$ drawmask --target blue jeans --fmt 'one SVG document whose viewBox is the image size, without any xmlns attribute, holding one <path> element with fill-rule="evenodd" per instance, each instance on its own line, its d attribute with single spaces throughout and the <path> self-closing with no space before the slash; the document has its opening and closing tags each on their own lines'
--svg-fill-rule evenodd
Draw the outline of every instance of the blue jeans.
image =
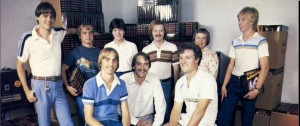
<svg viewBox="0 0 300 126">
<path fill-rule="evenodd" d="M 255 108 L 256 98 L 251 100 L 243 98 L 243 97 L 247 92 L 244 91 L 242 86 L 242 82 L 240 78 L 236 76 L 232 75 L 227 87 L 227 97 L 224 97 L 224 98 L 221 104 L 220 109 L 218 112 L 217 121 L 217 125 L 220 126 L 231 126 L 232 117 L 235 111 L 236 106 L 239 100 L 241 101 L 242 105 L 242 125 L 245 126 L 252 126 L 252 122 L 254 117 L 255 112 Z"/>
<path fill-rule="evenodd" d="M 32 89 L 35 93 L 37 100 L 34 104 L 36 109 L 36 112 L 38 116 L 38 124 L 41 126 L 50 126 L 50 119 L 51 107 L 53 107 L 57 117 L 58 121 L 61 126 L 72 126 L 74 125 L 72 120 L 71 117 L 69 106 L 63 90 L 63 81 L 61 80 L 54 82 L 55 81 L 36 80 L 32 79 L 31 81 L 31 85 Z M 46 86 L 43 84 L 47 83 L 50 89 L 49 91 L 45 91 Z"/>
<path fill-rule="evenodd" d="M 101 121 L 99 122 L 105 126 L 122 126 L 122 123 L 118 121 L 108 120 L 103 120 L 105 121 Z"/>
<path fill-rule="evenodd" d="M 168 122 L 169 122 L 171 112 L 173 105 L 173 100 L 174 98 L 172 94 L 174 89 L 174 84 L 172 84 L 171 78 L 169 81 L 161 82 L 162 87 L 166 103 L 166 111 L 164 120 L 163 124 L 167 123 Z"/>
<path fill-rule="evenodd" d="M 76 98 L 76 106 L 78 118 L 78 122 L 79 124 L 77 125 L 81 126 L 84 126 L 85 125 L 84 114 L 84 106 L 82 100 L 82 93 L 80 96 L 79 94 Z"/>
</svg>

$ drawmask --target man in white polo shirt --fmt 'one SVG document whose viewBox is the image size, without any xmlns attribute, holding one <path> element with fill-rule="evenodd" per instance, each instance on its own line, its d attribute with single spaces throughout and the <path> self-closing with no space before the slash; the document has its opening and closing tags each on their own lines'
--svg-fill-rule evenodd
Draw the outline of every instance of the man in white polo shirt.
<svg viewBox="0 0 300 126">
<path fill-rule="evenodd" d="M 233 40 L 230 49 L 229 53 L 230 61 L 226 73 L 222 87 L 222 93 L 221 104 L 218 115 L 217 120 L 218 126 L 230 126 L 231 124 L 232 116 L 238 102 L 241 101 L 242 107 L 242 126 L 252 126 L 253 119 L 254 119 L 256 99 L 263 85 L 268 73 L 269 67 L 269 58 L 268 43 L 264 37 L 255 32 L 257 25 L 259 17 L 259 13 L 257 9 L 253 7 L 243 7 L 237 15 L 238 23 L 240 31 L 244 34 Z M 242 86 L 243 80 L 242 80 L 244 72 L 255 69 L 260 67 L 261 69 L 256 84 L 253 89 L 245 91 Z"/>
<path fill-rule="evenodd" d="M 133 57 L 132 66 L 134 72 L 123 74 L 120 78 L 125 81 L 128 92 L 128 103 L 130 115 L 131 123 L 133 125 L 142 126 L 140 125 L 147 126 L 159 126 L 163 124 L 166 108 L 166 104 L 163 92 L 160 81 L 156 75 L 152 73 L 148 72 L 148 71 L 151 66 L 150 58 L 147 54 L 143 52 L 139 52 Z M 154 110 L 155 107 L 155 112 Z"/>
<path fill-rule="evenodd" d="M 18 74 L 28 101 L 35 104 L 35 109 L 38 116 L 38 124 L 41 126 L 50 126 L 50 113 L 52 106 L 54 109 L 60 125 L 65 126 L 72 126 L 73 124 L 70 113 L 69 106 L 64 93 L 63 88 L 63 82 L 61 78 L 61 44 L 63 40 L 67 30 L 61 28 L 59 29 L 53 29 L 56 13 L 54 7 L 50 3 L 46 2 L 41 2 L 37 7 L 35 13 L 36 18 L 38 25 L 33 28 L 32 32 L 28 32 L 22 35 L 18 46 L 17 59 L 16 66 Z M 31 90 L 28 86 L 25 73 L 25 64 L 29 61 L 30 66 L 33 77 L 31 81 Z"/>
<path fill-rule="evenodd" d="M 183 76 L 177 81 L 175 89 L 175 94 L 174 105 L 172 110 L 171 117 L 169 125 L 172 126 L 176 126 L 179 124 L 182 126 L 215 126 L 215 122 L 217 114 L 218 108 L 218 102 L 217 85 L 214 77 L 210 74 L 203 70 L 198 67 L 202 58 L 201 49 L 196 45 L 192 43 L 184 43 L 180 46 L 179 53 L 179 58 L 180 66 L 185 75 Z M 186 113 L 181 113 L 183 102 L 185 102 L 186 106 Z"/>
<path fill-rule="evenodd" d="M 164 123 L 169 121 L 170 114 L 173 101 L 173 97 L 172 95 L 174 88 L 176 82 L 179 76 L 178 56 L 175 52 L 177 51 L 177 48 L 175 44 L 165 41 L 167 34 L 165 23 L 159 20 L 153 20 L 149 25 L 149 35 L 152 40 L 153 40 L 152 43 L 147 46 L 143 48 L 142 52 L 143 52 L 147 53 L 150 57 L 152 66 L 149 71 L 156 74 L 159 78 L 161 81 L 164 94 L 167 106 L 164 122 Z M 172 74 L 173 72 L 173 81 L 172 78 Z M 173 67 L 173 71 L 172 72 L 172 67 Z"/>
</svg>

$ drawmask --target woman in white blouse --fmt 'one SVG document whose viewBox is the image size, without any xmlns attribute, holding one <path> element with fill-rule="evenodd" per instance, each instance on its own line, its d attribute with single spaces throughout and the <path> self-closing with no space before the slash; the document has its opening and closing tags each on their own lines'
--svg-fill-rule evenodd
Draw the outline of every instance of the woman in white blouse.
<svg viewBox="0 0 300 126">
<path fill-rule="evenodd" d="M 199 66 L 199 68 L 206 71 L 210 74 L 214 76 L 215 80 L 217 77 L 218 69 L 218 65 L 219 61 L 216 52 L 210 50 L 206 47 L 210 42 L 210 34 L 205 28 L 201 28 L 201 29 L 196 30 L 193 36 L 193 39 L 194 43 L 200 47 L 202 51 L 202 58 L 201 62 Z"/>
</svg>

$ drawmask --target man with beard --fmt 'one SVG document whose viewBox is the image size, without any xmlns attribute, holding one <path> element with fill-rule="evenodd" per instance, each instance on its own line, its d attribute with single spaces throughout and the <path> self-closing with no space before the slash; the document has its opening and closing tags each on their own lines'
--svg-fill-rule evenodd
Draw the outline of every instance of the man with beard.
<svg viewBox="0 0 300 126">
<path fill-rule="evenodd" d="M 139 52 L 133 57 L 132 66 L 134 72 L 127 73 L 119 77 L 126 82 L 126 86 L 128 91 L 128 103 L 131 121 L 131 125 L 144 126 L 160 126 L 163 122 L 166 109 L 166 104 L 165 100 L 163 96 L 164 96 L 160 81 L 156 75 L 152 73 L 148 72 L 148 71 L 151 66 L 150 58 L 147 54 L 143 52 Z M 154 107 L 155 109 L 155 115 L 154 112 Z"/>
<path fill-rule="evenodd" d="M 153 40 L 152 43 L 147 46 L 143 48 L 142 52 L 146 53 L 150 56 L 150 60 L 152 64 L 152 67 L 148 70 L 151 72 L 157 75 L 160 79 L 164 94 L 167 106 L 166 111 L 164 122 L 164 123 L 169 121 L 173 99 L 173 98 L 172 94 L 175 86 L 174 86 L 179 76 L 179 74 L 178 55 L 174 52 L 178 50 L 175 44 L 168 42 L 165 39 L 167 35 L 167 33 L 165 23 L 159 20 L 153 20 L 149 25 L 149 35 L 152 40 Z M 173 81 L 172 78 L 172 74 L 173 72 Z M 172 67 L 173 67 L 173 71 L 172 72 Z"/>
<path fill-rule="evenodd" d="M 177 126 L 178 124 L 182 126 L 215 126 L 215 122 L 217 114 L 218 100 L 217 89 L 217 85 L 214 77 L 210 74 L 202 70 L 198 67 L 202 58 L 201 49 L 196 45 L 192 43 L 185 43 L 180 46 L 179 53 L 179 58 L 180 66 L 185 75 L 183 76 L 177 81 L 175 89 L 175 94 L 174 105 L 172 110 L 170 122 L 170 126 Z M 186 113 L 181 113 L 183 102 L 185 102 L 186 106 Z"/>
</svg>

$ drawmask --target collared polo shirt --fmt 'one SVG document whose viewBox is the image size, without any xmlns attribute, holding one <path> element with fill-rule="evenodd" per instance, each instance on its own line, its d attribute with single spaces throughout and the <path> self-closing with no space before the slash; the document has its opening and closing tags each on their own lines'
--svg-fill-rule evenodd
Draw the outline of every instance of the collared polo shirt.
<svg viewBox="0 0 300 126">
<path fill-rule="evenodd" d="M 36 31 L 39 27 L 38 25 L 33 28 L 32 33 L 28 32 L 24 34 L 23 34 L 19 41 L 17 54 L 17 58 L 22 62 L 25 63 L 29 60 L 31 71 L 34 76 L 60 76 L 61 74 L 61 44 L 63 40 L 66 33 L 64 29 L 51 29 L 50 39 L 50 43 L 46 40 L 38 35 Z"/>
<path fill-rule="evenodd" d="M 244 74 L 244 72 L 254 69 L 258 68 L 260 64 L 259 63 L 259 59 L 265 56 L 269 56 L 268 45 L 266 38 L 263 37 L 256 32 L 253 36 L 246 41 L 243 40 L 243 35 L 242 35 L 238 38 L 232 41 L 232 44 L 229 53 L 229 57 L 235 59 L 235 63 L 234 68 L 232 72 L 233 75 L 240 76 Z"/>
<path fill-rule="evenodd" d="M 177 82 L 175 88 L 175 96 L 174 101 L 179 102 L 183 102 L 183 100 L 186 104 L 186 113 L 181 114 L 181 120 L 178 122 L 183 125 L 187 125 L 188 122 L 191 118 L 193 113 L 197 107 L 198 101 L 200 99 L 210 99 L 210 102 L 206 110 L 204 115 L 199 124 L 199 125 L 212 126 L 215 124 L 216 116 L 217 118 L 218 104 L 217 84 L 213 76 L 208 73 L 205 71 L 198 69 L 197 73 L 196 74 L 190 81 L 189 86 L 187 84 L 187 79 L 186 75 L 182 76 Z"/>
<path fill-rule="evenodd" d="M 114 74 L 114 79 L 110 90 L 106 87 L 105 83 L 100 74 L 102 72 L 99 72 L 96 76 L 86 81 L 85 85 L 84 83 L 82 102 L 86 105 L 90 105 L 94 106 L 94 110 L 93 114 L 94 118 L 98 120 L 98 121 L 109 120 L 113 120 L 118 121 L 118 113 L 117 108 L 118 110 L 118 105 L 122 102 L 126 102 L 127 100 L 127 91 L 126 86 L 124 81 L 120 79 L 115 75 Z"/>
<path fill-rule="evenodd" d="M 128 102 L 129 110 L 131 118 L 131 124 L 135 125 L 139 122 L 139 117 L 141 117 L 152 114 L 154 118 L 153 126 L 158 126 L 162 125 L 164 119 L 166 108 L 166 103 L 165 101 L 163 92 L 160 81 L 156 75 L 152 73 L 148 72 L 145 79 L 142 83 L 141 85 L 135 82 L 134 72 L 130 72 L 123 75 L 119 77 L 125 81 L 128 92 Z M 156 114 L 154 115 L 154 107 L 155 109 Z"/>
<path fill-rule="evenodd" d="M 113 41 L 109 43 L 108 43 L 103 47 L 105 48 L 110 47 L 115 49 L 118 52 L 119 56 L 119 67 L 117 71 L 118 72 L 124 72 L 132 70 L 131 64 L 132 62 L 133 56 L 138 52 L 137 50 L 137 46 L 133 43 L 126 40 L 124 40 L 120 45 L 116 44 L 117 43 Z"/>
<path fill-rule="evenodd" d="M 159 49 L 153 42 L 147 46 L 143 48 L 142 52 L 143 52 L 147 53 L 150 57 L 151 63 L 151 67 L 149 70 L 149 72 L 155 73 L 159 78 L 160 79 L 166 79 L 171 77 L 172 75 L 171 76 L 172 70 L 171 72 L 171 67 L 172 63 L 174 65 L 179 63 L 179 58 L 177 53 L 174 52 L 177 51 L 177 48 L 175 44 L 165 41 Z"/>
</svg>

